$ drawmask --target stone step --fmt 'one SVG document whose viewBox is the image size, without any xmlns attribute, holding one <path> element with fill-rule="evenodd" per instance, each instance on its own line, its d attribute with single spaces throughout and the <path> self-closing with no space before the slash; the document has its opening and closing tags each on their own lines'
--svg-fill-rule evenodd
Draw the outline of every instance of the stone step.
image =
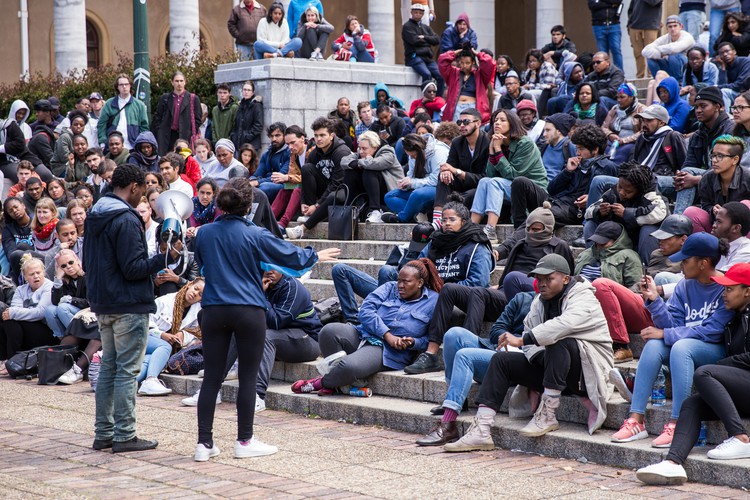
<svg viewBox="0 0 750 500">
<path fill-rule="evenodd" d="M 395 242 L 405 242 L 410 240 L 411 236 L 411 232 L 415 224 L 379 224 L 359 223 L 358 228 L 358 240 L 367 240 Z M 559 237 L 567 241 L 572 241 L 581 236 L 582 232 L 582 226 L 578 225 L 569 225 L 556 230 L 555 234 Z M 327 240 L 328 232 L 328 223 L 324 222 L 319 224 L 314 228 L 306 233 L 306 237 L 310 239 L 316 239 Z M 508 224 L 501 224 L 497 226 L 497 233 L 499 241 L 504 241 L 514 231 L 512 225 Z M 290 226 L 298 225 L 298 222 L 292 222 Z"/>
<path fill-rule="evenodd" d="M 316 250 L 336 247 L 341 250 L 340 259 L 355 259 L 366 260 L 371 258 L 375 260 L 385 261 L 390 254 L 395 243 L 391 241 L 375 240 L 335 241 L 330 241 L 326 239 L 301 239 L 297 240 L 287 240 L 296 245 L 302 247 L 310 246 Z M 402 242 L 396 241 L 397 244 Z"/>
</svg>

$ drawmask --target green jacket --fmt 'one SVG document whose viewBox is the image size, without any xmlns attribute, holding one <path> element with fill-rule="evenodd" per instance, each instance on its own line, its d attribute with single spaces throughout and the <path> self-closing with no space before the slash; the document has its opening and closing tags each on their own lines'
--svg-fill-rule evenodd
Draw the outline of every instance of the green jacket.
<svg viewBox="0 0 750 500">
<path fill-rule="evenodd" d="M 125 105 L 125 113 L 127 124 L 127 135 L 125 143 L 127 148 L 128 142 L 134 145 L 137 138 L 140 133 L 149 130 L 149 121 L 146 107 L 143 102 L 131 96 L 130 100 Z M 100 144 L 107 144 L 107 140 L 110 133 L 116 129 L 119 122 L 120 116 L 118 105 L 118 97 L 116 96 L 106 101 L 105 105 L 103 106 L 97 126 L 98 139 Z"/>
<path fill-rule="evenodd" d="M 238 106 L 233 96 L 231 96 L 227 106 L 222 108 L 219 103 L 214 107 L 213 107 L 211 115 L 212 123 L 212 140 L 214 143 L 220 139 L 226 138 L 229 139 L 235 125 L 235 122 Z"/>
<path fill-rule="evenodd" d="M 505 179 L 512 180 L 518 177 L 525 177 L 531 180 L 536 184 L 545 189 L 547 188 L 548 182 L 547 172 L 542 161 L 541 155 L 535 143 L 527 136 L 523 136 L 517 141 L 511 141 L 508 154 L 501 157 L 497 165 L 493 165 L 490 160 L 487 165 L 486 170 L 487 177 L 501 177 Z"/>
<path fill-rule="evenodd" d="M 599 261 L 601 266 L 601 276 L 614 281 L 628 288 L 641 281 L 642 271 L 641 260 L 638 253 L 632 249 L 632 241 L 624 229 L 621 235 L 612 246 L 602 250 L 597 249 L 595 245 L 587 249 L 580 254 L 575 264 L 575 274 L 579 275 L 584 265 Z"/>
</svg>

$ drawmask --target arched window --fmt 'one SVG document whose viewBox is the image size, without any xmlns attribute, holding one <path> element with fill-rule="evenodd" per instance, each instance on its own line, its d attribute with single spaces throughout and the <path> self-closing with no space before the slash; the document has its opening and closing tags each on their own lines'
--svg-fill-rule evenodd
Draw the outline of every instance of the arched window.
<svg viewBox="0 0 750 500">
<path fill-rule="evenodd" d="M 95 25 L 87 18 L 86 21 L 86 36 L 87 58 L 87 66 L 90 68 L 98 67 L 101 63 L 100 38 L 100 34 Z"/>
</svg>

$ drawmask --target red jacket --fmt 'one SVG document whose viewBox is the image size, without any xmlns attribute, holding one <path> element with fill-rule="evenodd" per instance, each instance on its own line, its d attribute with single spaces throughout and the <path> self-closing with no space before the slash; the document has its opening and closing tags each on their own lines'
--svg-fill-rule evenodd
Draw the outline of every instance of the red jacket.
<svg viewBox="0 0 750 500">
<path fill-rule="evenodd" d="M 493 81 L 496 67 L 496 63 L 492 57 L 482 52 L 478 52 L 477 56 L 479 63 L 479 67 L 473 70 L 476 82 L 476 109 L 482 114 L 482 123 L 489 123 L 491 111 L 487 90 Z M 452 64 L 457 54 L 453 51 L 448 51 L 439 56 L 438 65 L 440 73 L 447 85 L 447 99 L 442 117 L 443 121 L 453 121 L 453 116 L 460 92 L 460 69 Z"/>
<path fill-rule="evenodd" d="M 185 173 L 181 174 L 180 175 L 183 180 L 189 183 L 193 187 L 194 195 L 197 194 L 195 187 L 197 183 L 201 178 L 201 171 L 200 166 L 195 158 L 191 155 L 186 158 L 185 169 Z"/>
<path fill-rule="evenodd" d="M 431 119 L 434 113 L 439 113 L 445 105 L 445 100 L 441 97 L 437 96 L 433 101 L 423 102 L 423 99 L 418 99 L 413 101 L 410 108 L 409 115 L 410 118 L 414 118 L 415 109 L 421 105 L 425 107 L 431 115 Z"/>
</svg>

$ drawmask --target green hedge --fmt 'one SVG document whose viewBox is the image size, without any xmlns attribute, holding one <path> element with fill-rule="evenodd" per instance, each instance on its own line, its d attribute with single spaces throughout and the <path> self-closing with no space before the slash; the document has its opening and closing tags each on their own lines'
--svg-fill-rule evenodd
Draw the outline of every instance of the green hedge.
<svg viewBox="0 0 750 500">
<path fill-rule="evenodd" d="M 23 100 L 32 110 L 32 116 L 29 121 L 33 121 L 33 105 L 35 101 L 55 95 L 60 101 L 62 110 L 67 111 L 72 110 L 77 99 L 98 91 L 106 100 L 114 95 L 114 83 L 117 74 L 124 73 L 132 76 L 134 67 L 132 57 L 118 52 L 118 62 L 69 74 L 64 77 L 59 74 L 53 75 L 34 74 L 26 81 L 21 81 L 11 84 L 0 84 L 0 117 L 7 117 L 12 102 L 17 99 Z M 203 52 L 199 53 L 191 60 L 184 54 L 168 54 L 152 58 L 150 62 L 152 112 L 155 111 L 156 103 L 161 94 L 172 91 L 171 76 L 178 69 L 184 73 L 186 77 L 188 90 L 199 95 L 200 99 L 211 108 L 217 103 L 214 81 L 214 72 L 218 64 L 236 61 L 236 54 L 230 51 L 213 55 Z"/>
</svg>

